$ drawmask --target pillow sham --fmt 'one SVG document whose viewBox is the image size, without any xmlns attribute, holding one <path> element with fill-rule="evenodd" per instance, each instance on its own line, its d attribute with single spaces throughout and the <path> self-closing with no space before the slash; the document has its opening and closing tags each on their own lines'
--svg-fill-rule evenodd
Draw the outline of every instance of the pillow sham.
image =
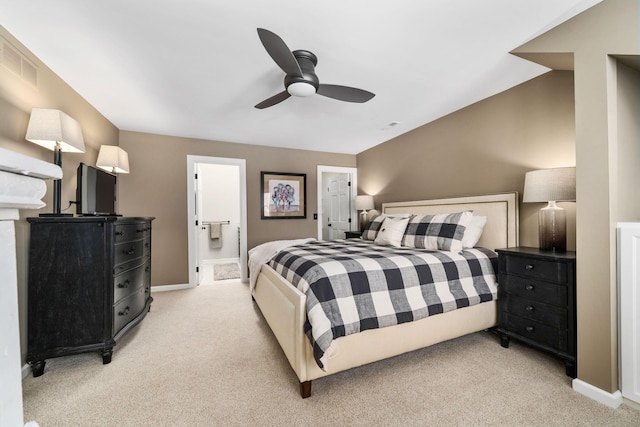
<svg viewBox="0 0 640 427">
<path fill-rule="evenodd" d="M 463 249 L 469 249 L 475 247 L 480 238 L 487 220 L 487 216 L 479 216 L 473 215 L 471 220 L 469 224 L 466 228 L 462 240 L 462 245 Z"/>
<path fill-rule="evenodd" d="M 462 242 L 464 233 L 472 218 L 472 211 L 432 215 L 416 215 L 409 220 L 402 243 L 403 246 L 428 249 L 433 250 L 440 250 L 458 252 L 463 249 Z"/>
<path fill-rule="evenodd" d="M 385 217 L 381 215 L 373 216 L 363 231 L 361 238 L 365 240 L 369 240 L 374 241 L 381 227 L 383 221 L 384 221 Z"/>
<path fill-rule="evenodd" d="M 374 241 L 375 244 L 382 245 L 388 245 L 396 247 L 401 247 L 404 233 L 410 218 L 402 218 L 386 217 L 382 223 L 381 227 Z"/>
</svg>

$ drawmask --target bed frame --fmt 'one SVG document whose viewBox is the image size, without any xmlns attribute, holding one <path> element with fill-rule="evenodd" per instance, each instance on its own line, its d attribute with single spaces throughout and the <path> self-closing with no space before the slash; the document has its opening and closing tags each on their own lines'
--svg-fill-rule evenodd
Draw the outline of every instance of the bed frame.
<svg viewBox="0 0 640 427">
<path fill-rule="evenodd" d="M 495 326 L 497 322 L 497 303 L 492 301 L 425 318 L 420 320 L 382 328 L 369 330 L 335 339 L 327 352 L 326 371 L 319 368 L 314 358 L 311 345 L 303 330 L 306 314 L 305 310 L 306 296 L 265 263 L 261 269 L 253 293 L 253 297 L 284 352 L 300 382 L 300 391 L 303 398 L 311 396 L 311 381 L 328 375 L 421 348 Z M 388 214 L 412 213 L 417 214 L 435 214 L 473 210 L 475 215 L 486 215 L 488 219 L 478 245 L 491 249 L 517 246 L 519 237 L 518 230 L 518 192 L 421 201 L 384 203 L 381 212 Z"/>
</svg>

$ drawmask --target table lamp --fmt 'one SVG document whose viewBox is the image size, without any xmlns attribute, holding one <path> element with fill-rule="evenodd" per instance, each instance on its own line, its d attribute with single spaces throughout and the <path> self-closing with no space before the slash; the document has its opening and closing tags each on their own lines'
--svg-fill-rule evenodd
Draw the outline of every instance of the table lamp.
<svg viewBox="0 0 640 427">
<path fill-rule="evenodd" d="M 84 153 L 85 149 L 84 142 L 80 126 L 78 122 L 60 110 L 50 109 L 33 108 L 30 117 L 26 134 L 25 139 L 48 149 L 54 151 L 54 164 L 62 166 L 62 152 Z M 61 179 L 53 180 L 53 213 L 49 214 L 39 214 L 42 216 L 71 216 L 71 214 L 61 214 Z"/>
<path fill-rule="evenodd" d="M 564 209 L 556 205 L 556 201 L 575 201 L 576 193 L 575 175 L 576 171 L 575 166 L 531 171 L 526 173 L 523 199 L 523 203 L 548 202 L 547 206 L 539 211 L 538 225 L 539 229 L 539 246 L 542 251 L 566 251 L 566 213 Z"/>
</svg>

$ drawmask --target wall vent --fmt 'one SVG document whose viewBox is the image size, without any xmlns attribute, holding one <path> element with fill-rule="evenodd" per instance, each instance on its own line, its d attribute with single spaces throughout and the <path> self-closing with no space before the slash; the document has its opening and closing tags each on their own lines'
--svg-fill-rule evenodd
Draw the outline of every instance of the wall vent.
<svg viewBox="0 0 640 427">
<path fill-rule="evenodd" d="M 23 55 L 19 50 L 14 47 L 7 41 L 4 38 L 0 37 L 0 64 L 18 76 L 23 80 L 33 86 L 37 88 L 37 66 Z"/>
</svg>

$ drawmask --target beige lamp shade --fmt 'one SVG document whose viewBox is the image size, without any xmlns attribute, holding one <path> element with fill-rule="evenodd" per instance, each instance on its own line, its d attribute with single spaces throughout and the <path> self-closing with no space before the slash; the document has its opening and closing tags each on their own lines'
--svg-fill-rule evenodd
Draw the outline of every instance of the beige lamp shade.
<svg viewBox="0 0 640 427">
<path fill-rule="evenodd" d="M 367 195 L 358 195 L 355 200 L 355 204 L 356 210 L 365 210 L 363 211 L 369 210 L 374 208 L 374 203 L 373 196 Z"/>
<path fill-rule="evenodd" d="M 523 202 L 571 201 L 575 201 L 576 195 L 576 167 L 565 167 L 531 171 L 526 173 L 524 189 Z"/>
<path fill-rule="evenodd" d="M 112 173 L 130 173 L 128 154 L 126 151 L 117 146 L 102 145 L 100 149 L 96 165 L 98 167 Z"/>
<path fill-rule="evenodd" d="M 85 153 L 85 148 L 81 128 L 78 122 L 60 110 L 35 108 L 32 110 L 26 134 L 25 139 L 53 151 L 59 146 L 60 151 L 66 152 Z"/>
</svg>

